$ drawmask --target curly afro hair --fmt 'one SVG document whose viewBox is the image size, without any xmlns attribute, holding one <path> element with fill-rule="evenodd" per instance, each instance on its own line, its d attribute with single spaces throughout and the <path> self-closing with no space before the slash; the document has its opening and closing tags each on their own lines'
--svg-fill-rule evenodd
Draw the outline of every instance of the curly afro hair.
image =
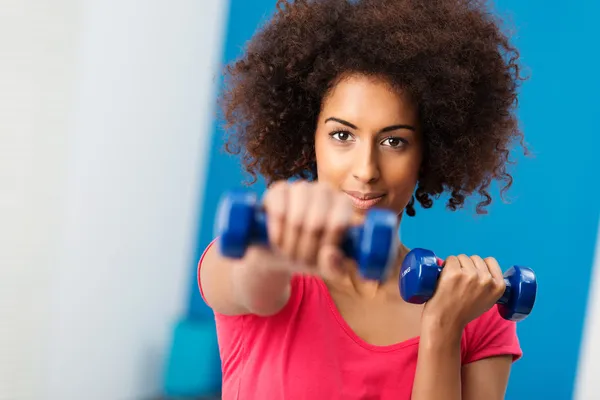
<svg viewBox="0 0 600 400">
<path fill-rule="evenodd" d="M 242 153 L 243 166 L 255 181 L 258 174 L 264 176 L 267 182 L 295 177 L 316 179 L 314 137 L 322 100 L 341 76 L 348 73 L 357 73 L 384 78 L 394 87 L 408 91 L 417 102 L 424 141 L 423 162 L 415 195 L 422 207 L 428 208 L 445 192 L 450 194 L 446 207 L 453 211 L 463 206 L 466 198 L 476 192 L 482 197 L 476 207 L 477 213 L 484 214 L 492 199 L 488 189 L 493 180 L 502 181 L 501 196 L 512 185 L 512 177 L 507 171 L 511 146 L 516 139 L 526 149 L 515 113 L 518 87 L 523 78 L 518 64 L 519 54 L 502 31 L 499 22 L 481 1 L 453 0 L 278 0 L 276 14 L 251 39 L 242 58 L 227 66 L 225 90 L 221 99 L 226 127 L 226 150 L 234 154 Z M 415 215 L 413 197 L 406 210 L 408 215 Z"/>
</svg>

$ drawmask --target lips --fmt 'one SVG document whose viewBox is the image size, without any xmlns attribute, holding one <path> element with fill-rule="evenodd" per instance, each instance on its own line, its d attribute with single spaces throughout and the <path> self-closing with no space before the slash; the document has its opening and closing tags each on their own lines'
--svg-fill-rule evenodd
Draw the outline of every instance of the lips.
<svg viewBox="0 0 600 400">
<path fill-rule="evenodd" d="M 347 191 L 343 192 L 349 197 L 353 204 L 355 208 L 363 210 L 369 209 L 373 207 L 383 200 L 386 194 L 381 192 L 365 192 Z"/>
</svg>

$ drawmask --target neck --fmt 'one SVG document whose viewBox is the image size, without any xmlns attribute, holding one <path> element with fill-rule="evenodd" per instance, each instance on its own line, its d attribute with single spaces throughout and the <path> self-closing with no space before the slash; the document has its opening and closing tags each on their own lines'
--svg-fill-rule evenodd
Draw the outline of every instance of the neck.
<svg viewBox="0 0 600 400">
<path fill-rule="evenodd" d="M 398 293 L 399 289 L 398 284 L 402 262 L 409 251 L 409 249 L 400 242 L 399 247 L 398 255 L 387 280 L 382 282 L 376 281 L 367 281 L 361 278 L 359 271 L 354 268 L 351 269 L 349 273 L 350 282 L 359 295 L 370 298 L 378 296 L 383 292 L 388 293 Z"/>
</svg>

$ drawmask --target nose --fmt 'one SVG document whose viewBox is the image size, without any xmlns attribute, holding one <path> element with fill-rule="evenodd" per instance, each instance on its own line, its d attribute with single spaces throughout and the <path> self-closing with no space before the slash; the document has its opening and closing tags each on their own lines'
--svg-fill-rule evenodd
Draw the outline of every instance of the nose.
<svg viewBox="0 0 600 400">
<path fill-rule="evenodd" d="M 364 184 L 371 184 L 377 181 L 380 177 L 380 169 L 377 152 L 374 150 L 373 146 L 365 146 L 361 149 L 357 149 L 356 157 L 353 161 L 353 167 L 352 174 L 355 179 Z"/>
</svg>

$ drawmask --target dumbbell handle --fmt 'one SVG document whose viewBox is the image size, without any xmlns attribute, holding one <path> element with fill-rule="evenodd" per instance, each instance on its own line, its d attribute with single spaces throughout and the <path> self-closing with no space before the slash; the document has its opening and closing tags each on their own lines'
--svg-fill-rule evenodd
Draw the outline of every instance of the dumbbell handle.
<svg viewBox="0 0 600 400">
<path fill-rule="evenodd" d="M 402 298 L 409 303 L 421 304 L 427 302 L 434 294 L 445 263 L 436 257 L 434 253 L 425 249 L 417 248 L 412 250 L 406 255 L 401 267 L 400 289 Z M 503 318 L 514 321 L 521 321 L 530 314 L 535 302 L 537 287 L 537 282 L 535 274 L 530 268 L 515 265 L 504 272 L 503 277 L 505 284 L 505 290 L 497 301 L 498 311 Z"/>
<path fill-rule="evenodd" d="M 510 298 L 511 292 L 511 284 L 509 280 L 505 278 L 504 279 L 505 285 L 505 289 L 502 296 L 500 298 L 496 303 L 499 304 L 508 304 Z M 438 281 L 441 274 L 443 268 L 443 264 L 440 266 L 439 264 L 432 268 L 434 268 L 436 272 L 435 271 L 436 279 L 435 277 L 436 282 Z"/>
<path fill-rule="evenodd" d="M 261 208 L 256 208 L 254 212 L 254 218 L 249 237 L 250 241 L 249 245 L 251 244 L 267 246 L 269 245 L 266 214 Z M 340 248 L 347 257 L 357 261 L 359 260 L 360 241 L 363 229 L 362 226 L 350 226 L 345 231 Z"/>
</svg>

